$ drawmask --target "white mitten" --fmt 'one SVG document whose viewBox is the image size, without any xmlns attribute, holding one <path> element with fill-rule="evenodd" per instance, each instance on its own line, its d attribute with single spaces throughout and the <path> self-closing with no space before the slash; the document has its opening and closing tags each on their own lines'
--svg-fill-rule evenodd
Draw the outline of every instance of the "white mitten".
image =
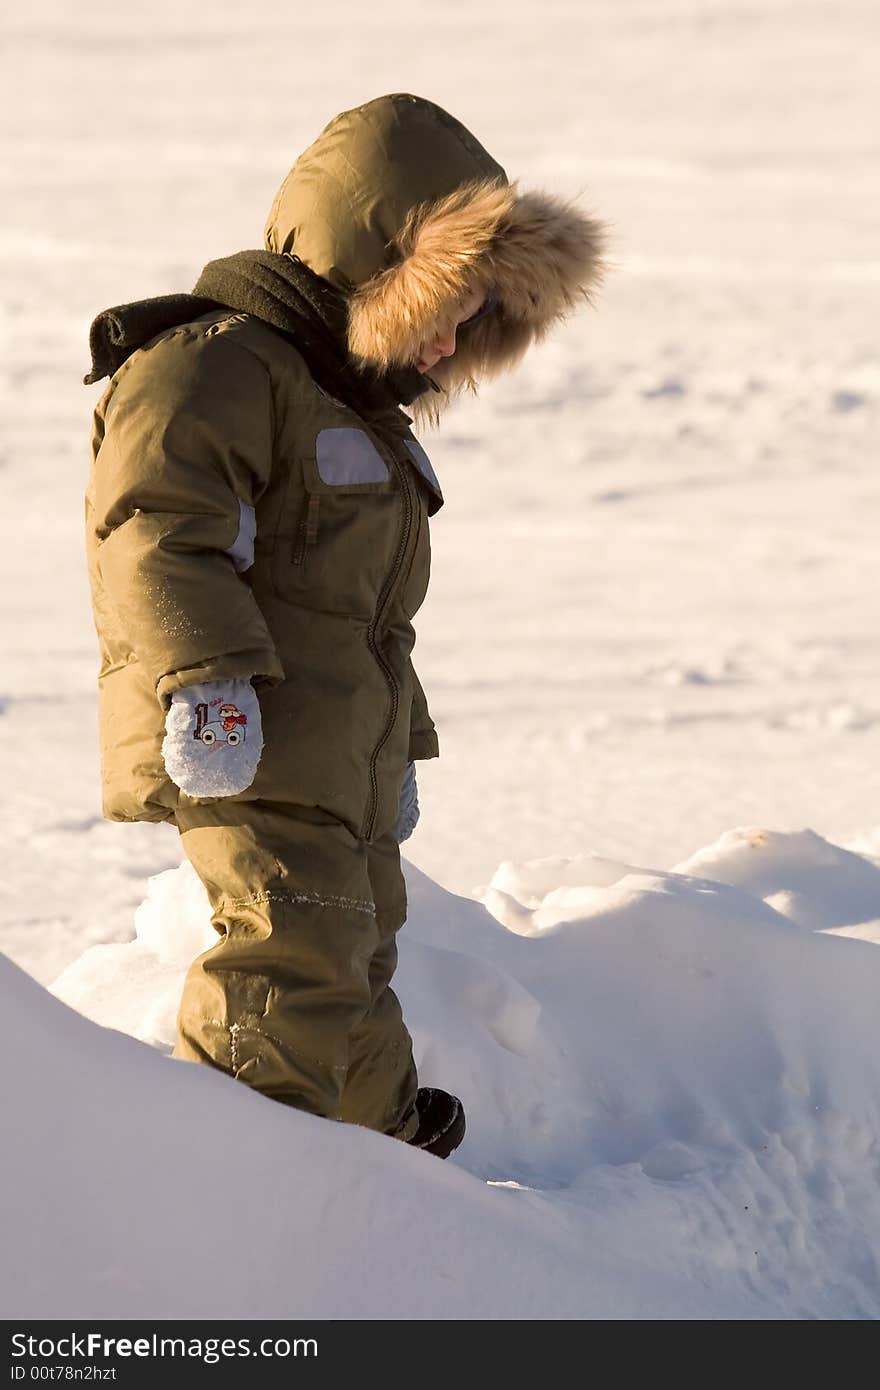
<svg viewBox="0 0 880 1390">
<path fill-rule="evenodd" d="M 174 691 L 165 722 L 166 734 L 161 748 L 168 775 L 183 792 L 192 797 L 219 797 L 235 795 L 247 789 L 253 781 L 263 748 L 260 710 L 256 692 L 249 679 L 236 678 L 191 686 Z"/>
<path fill-rule="evenodd" d="M 394 834 L 399 843 L 408 838 L 412 833 L 419 818 L 419 809 L 414 762 L 409 762 L 406 767 L 401 788 L 398 819 L 395 827 Z"/>
</svg>

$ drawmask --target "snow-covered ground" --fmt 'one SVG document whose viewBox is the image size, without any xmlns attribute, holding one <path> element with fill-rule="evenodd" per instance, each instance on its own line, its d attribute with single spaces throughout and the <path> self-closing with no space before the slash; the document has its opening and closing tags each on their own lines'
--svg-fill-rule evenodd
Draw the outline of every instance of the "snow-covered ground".
<svg viewBox="0 0 880 1390">
<path fill-rule="evenodd" d="M 26 1065 L 4 1080 L 4 1113 L 31 1117 L 13 1151 L 3 1227 L 19 1257 L 1 1301 L 11 1311 L 33 1311 L 43 1298 L 58 1316 L 249 1316 L 847 1318 L 880 1316 L 880 1115 L 876 1008 L 880 979 L 880 862 L 849 854 L 809 832 L 786 834 L 731 833 L 670 874 L 586 855 L 500 865 L 482 905 L 449 893 L 411 865 L 408 869 L 409 918 L 397 977 L 424 1082 L 456 1085 L 470 1115 L 470 1132 L 452 1166 L 351 1126 L 333 1126 L 259 1097 L 219 1073 L 153 1055 L 170 1050 L 183 973 L 192 956 L 215 941 L 205 892 L 188 864 L 152 878 L 131 942 L 94 946 L 63 972 L 52 992 L 105 1027 L 87 1025 L 10 968 L 0 979 L 0 1001 Z M 21 1185 L 40 1182 L 40 1223 L 19 1201 Z M 236 1271 L 228 1281 L 192 1279 L 194 1246 L 202 1268 Z M 124 1255 L 117 1240 L 120 1221 L 129 1224 Z M 319 1253 L 304 1269 L 302 1249 Z"/>
<path fill-rule="evenodd" d="M 26 1118 L 4 1155 L 3 1201 L 38 1182 L 40 1221 L 20 1202 L 3 1222 L 15 1260 L 9 1314 L 206 1312 L 186 1261 L 194 1215 L 241 1175 L 243 1287 L 226 1285 L 222 1312 L 381 1316 L 383 1287 L 407 1316 L 877 1317 L 879 1224 L 880 724 L 877 561 L 880 261 L 875 62 L 880 16 L 870 0 L 563 0 L 319 7 L 37 2 L 4 18 L 0 260 L 0 498 L 4 519 L 0 725 L 5 757 L 0 948 L 9 959 L 0 986 L 17 1060 L 3 1075 L 5 1112 Z M 448 498 L 433 526 L 434 570 L 415 657 L 440 734 L 442 758 L 419 767 L 422 819 L 406 850 L 411 905 L 399 979 L 425 1078 L 461 1090 L 472 1124 L 455 1162 L 445 1166 L 377 1137 L 278 1108 L 220 1076 L 165 1059 L 182 967 L 210 934 L 198 892 L 169 828 L 100 820 L 93 637 L 81 545 L 92 388 L 82 388 L 88 321 L 101 306 L 190 286 L 205 260 L 259 242 L 266 209 L 289 163 L 336 111 L 387 90 L 419 91 L 455 111 L 521 182 L 577 196 L 614 224 L 616 268 L 599 303 L 424 440 Z M 99 1031 L 40 988 L 53 989 L 83 1013 L 154 1045 Z M 132 1227 L 126 1263 L 108 1235 L 123 1214 Z M 255 1219 L 268 1234 L 259 1271 L 246 1241 Z M 297 1250 L 329 1252 L 305 1280 Z M 425 1238 L 406 1244 L 415 1212 Z"/>
</svg>

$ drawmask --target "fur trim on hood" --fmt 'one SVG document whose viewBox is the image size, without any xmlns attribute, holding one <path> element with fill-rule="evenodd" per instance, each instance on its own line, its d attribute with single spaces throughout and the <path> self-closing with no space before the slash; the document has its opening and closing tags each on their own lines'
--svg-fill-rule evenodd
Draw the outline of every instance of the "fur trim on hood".
<svg viewBox="0 0 880 1390">
<path fill-rule="evenodd" d="M 445 400 L 465 389 L 475 393 L 479 381 L 515 366 L 529 347 L 582 303 L 592 303 L 604 275 L 605 225 L 555 196 L 535 191 L 519 193 L 516 185 L 487 180 L 474 182 L 437 201 L 414 209 L 393 246 L 397 262 L 355 289 L 350 300 L 348 345 L 357 362 L 383 371 L 414 360 L 433 329 L 450 307 L 476 291 L 495 293 L 496 307 L 472 326 L 459 326 L 454 355 L 440 360 L 429 373 L 442 391 L 418 398 L 411 407 L 416 416 L 436 423 Z"/>
</svg>

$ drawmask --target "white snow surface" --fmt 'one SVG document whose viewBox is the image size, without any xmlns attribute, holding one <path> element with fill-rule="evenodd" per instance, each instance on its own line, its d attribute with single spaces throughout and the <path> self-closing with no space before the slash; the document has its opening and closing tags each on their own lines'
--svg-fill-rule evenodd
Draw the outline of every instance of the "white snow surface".
<svg viewBox="0 0 880 1390">
<path fill-rule="evenodd" d="M 522 0 L 278 8 L 267 0 L 138 6 L 35 0 L 4 23 L 0 260 L 1 731 L 4 755 L 0 997 L 15 1063 L 4 1068 L 0 1301 L 6 1317 L 136 1316 L 874 1318 L 880 1314 L 880 979 L 880 661 L 877 569 L 880 259 L 875 60 L 880 14 L 873 0 Z M 424 1082 L 457 1090 L 469 1111 L 466 1143 L 446 1165 L 366 1130 L 326 1123 L 266 1100 L 219 1073 L 167 1057 L 185 965 L 214 938 L 202 892 L 169 826 L 109 824 L 100 817 L 94 643 L 81 536 L 90 411 L 102 388 L 83 388 L 88 323 L 100 307 L 190 287 L 207 259 L 260 243 L 266 210 L 291 161 L 336 111 L 394 89 L 425 94 L 460 116 L 520 183 L 571 196 L 613 223 L 615 269 L 599 299 L 504 378 L 451 410 L 439 434 L 422 437 L 447 501 L 432 523 L 433 573 L 414 656 L 438 728 L 442 757 L 418 766 L 420 821 L 405 850 L 410 907 L 397 977 Z"/>
<path fill-rule="evenodd" d="M 871 1318 L 880 1316 L 880 1166 L 877 1007 L 880 954 L 870 942 L 880 914 L 880 861 L 843 852 L 809 831 L 788 836 L 743 828 L 700 853 L 686 871 L 662 872 L 585 855 L 501 864 L 481 904 L 450 893 L 407 863 L 409 910 L 396 982 L 412 1032 L 422 1082 L 454 1087 L 465 1102 L 470 1131 L 449 1165 L 356 1127 L 322 1122 L 255 1095 L 217 1071 L 155 1055 L 120 1032 L 170 1053 L 183 974 L 193 956 L 216 941 L 205 891 L 188 863 L 150 879 L 131 942 L 91 946 L 52 986 L 53 994 L 104 1027 L 89 1026 L 16 974 L 3 983 L 29 1065 L 10 1079 L 7 1113 L 33 1112 L 28 1086 L 57 1126 L 53 1154 L 64 1153 L 64 1175 L 43 1190 L 40 1225 L 11 1198 L 14 1243 L 57 1316 L 192 1315 L 531 1318 Z M 221 1287 L 192 1279 L 193 1223 L 235 1194 L 234 1220 L 207 1221 L 197 1240 L 200 1261 L 249 1272 Z M 25 1183 L 46 1166 L 44 1122 L 28 1128 L 12 1159 Z M 811 908 L 806 928 L 769 904 L 784 894 Z M 33 1307 L 36 1288 L 13 1281 L 4 1296 L 23 1311 Z M 120 1257 L 115 1223 L 133 1200 L 139 1208 Z M 322 1251 L 317 1285 L 301 1263 L 304 1248 Z M 50 1260 L 62 1225 L 69 1235 L 64 1267 Z M 820 923 L 867 939 L 837 940 Z"/>
</svg>

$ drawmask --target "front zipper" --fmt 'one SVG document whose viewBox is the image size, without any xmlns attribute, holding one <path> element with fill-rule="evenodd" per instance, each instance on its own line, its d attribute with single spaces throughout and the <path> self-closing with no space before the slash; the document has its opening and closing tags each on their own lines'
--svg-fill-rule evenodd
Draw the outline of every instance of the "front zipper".
<svg viewBox="0 0 880 1390">
<path fill-rule="evenodd" d="M 376 769 L 378 757 L 396 722 L 400 698 L 400 692 L 392 670 L 383 656 L 376 640 L 376 631 L 384 610 L 387 605 L 406 553 L 412 528 L 413 504 L 405 466 L 392 454 L 393 463 L 398 477 L 401 481 L 404 501 L 404 519 L 394 563 L 384 582 L 367 634 L 368 646 L 385 674 L 391 694 L 391 713 L 378 743 L 372 753 L 369 766 L 371 797 L 362 838 L 368 840 L 373 833 L 378 807 L 378 784 Z"/>
</svg>

